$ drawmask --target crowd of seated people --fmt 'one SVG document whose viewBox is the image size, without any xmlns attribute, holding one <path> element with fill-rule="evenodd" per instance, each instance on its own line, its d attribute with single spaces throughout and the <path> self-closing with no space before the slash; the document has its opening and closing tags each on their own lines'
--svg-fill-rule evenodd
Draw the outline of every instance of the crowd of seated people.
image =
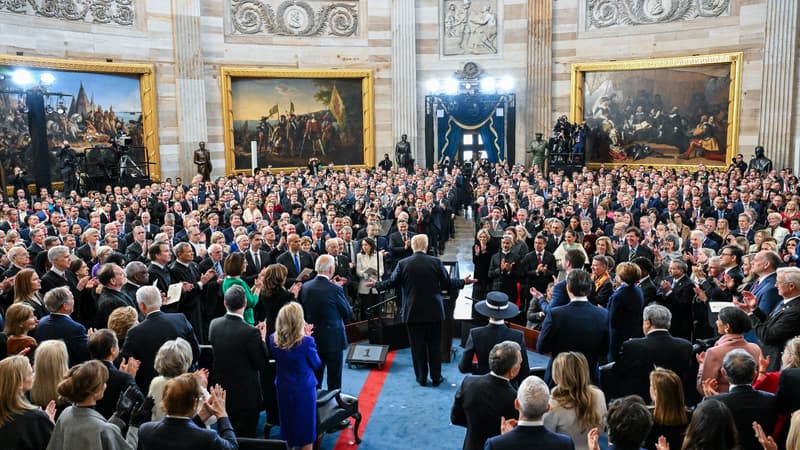
<svg viewBox="0 0 800 450">
<path fill-rule="evenodd" d="M 235 436 L 255 437 L 254 415 L 266 408 L 269 424 L 297 420 L 284 436 L 294 447 L 310 446 L 312 412 L 295 404 L 289 412 L 273 379 L 300 369 L 305 376 L 317 370 L 316 358 L 307 357 L 308 367 L 292 367 L 293 357 L 278 358 L 277 367 L 264 367 L 271 353 L 318 352 L 295 306 L 303 283 L 313 278 L 321 256 L 330 255 L 335 266 L 330 277 L 345 290 L 356 320 L 367 318 L 377 297 L 371 286 L 411 253 L 410 240 L 416 234 L 427 234 L 430 254 L 440 254 L 455 231 L 454 217 L 466 206 L 475 220 L 475 299 L 484 299 L 490 291 L 500 292 L 520 312 L 507 320 L 540 329 L 538 351 L 553 356 L 545 378 L 551 417 L 525 406 L 531 399 L 517 399 L 523 427 L 539 420 L 584 448 L 583 437 L 606 419 L 610 440 L 623 449 L 628 429 L 611 427 L 615 398 L 626 408 L 643 408 L 651 419 L 639 442 L 651 448 L 705 437 L 709 418 L 721 409 L 730 414 L 738 445 L 752 449 L 752 417 L 758 417 L 765 446 L 771 437 L 780 447 L 793 438 L 791 414 L 800 406 L 800 345 L 793 338 L 800 333 L 800 277 L 796 240 L 800 237 L 798 181 L 785 170 L 762 175 L 733 164 L 729 170 L 699 168 L 695 171 L 634 167 L 545 174 L 518 166 L 478 161 L 466 168 L 451 164 L 416 171 L 327 169 L 315 173 L 267 171 L 204 182 L 200 177 L 131 188 L 111 187 L 85 195 L 19 191 L 0 203 L 0 291 L 4 331 L 0 355 L 10 361 L 1 367 L 0 389 L 14 394 L 0 397 L 0 436 L 22 436 L 21 448 L 36 448 L 50 439 L 17 433 L 18 427 L 69 444 L 71 430 L 57 421 L 75 421 L 81 408 L 93 408 L 85 421 L 121 448 L 135 443 L 131 430 L 139 429 L 137 445 L 152 448 L 169 443 L 171 428 L 188 430 L 211 449 L 235 446 Z M 222 367 L 199 371 L 200 346 L 210 344 L 228 327 L 221 319 L 236 322 L 245 352 L 224 355 L 252 376 L 233 378 Z M 737 408 L 748 395 L 758 399 L 761 410 Z M 235 383 L 246 378 L 253 388 L 241 396 Z M 179 302 L 166 295 L 175 284 L 181 291 Z M 34 369 L 44 375 L 39 390 L 32 374 Z M 749 373 L 756 384 L 742 383 Z M 60 384 L 72 379 L 69 391 Z"/>
</svg>

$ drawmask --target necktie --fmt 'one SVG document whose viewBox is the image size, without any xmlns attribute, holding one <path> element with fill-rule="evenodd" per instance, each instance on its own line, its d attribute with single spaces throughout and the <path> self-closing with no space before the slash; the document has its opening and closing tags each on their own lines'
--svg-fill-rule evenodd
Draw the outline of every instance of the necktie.
<svg viewBox="0 0 800 450">
<path fill-rule="evenodd" d="M 224 275 L 221 264 L 218 260 L 217 262 L 214 263 L 214 269 L 217 274 L 218 278 L 220 278 L 221 279 Z"/>
<path fill-rule="evenodd" d="M 750 290 L 750 292 L 755 293 L 760 285 L 760 281 L 758 280 L 756 280 L 752 286 Z"/>
<path fill-rule="evenodd" d="M 538 252 L 537 255 L 538 260 L 540 264 L 543 262 L 543 256 L 541 252 Z"/>
<path fill-rule="evenodd" d="M 298 274 L 299 274 L 301 270 L 300 267 L 300 263 L 299 256 L 298 254 L 294 254 L 294 261 L 296 270 Z"/>
<path fill-rule="evenodd" d="M 677 283 L 677 280 L 673 280 L 671 284 L 671 288 L 674 289 Z"/>
<path fill-rule="evenodd" d="M 259 271 L 261 267 L 260 258 L 259 252 L 254 252 L 253 255 L 254 260 L 256 268 L 257 268 Z"/>
<path fill-rule="evenodd" d="M 723 211 L 718 211 L 718 218 L 721 218 L 719 219 L 723 218 Z"/>
</svg>

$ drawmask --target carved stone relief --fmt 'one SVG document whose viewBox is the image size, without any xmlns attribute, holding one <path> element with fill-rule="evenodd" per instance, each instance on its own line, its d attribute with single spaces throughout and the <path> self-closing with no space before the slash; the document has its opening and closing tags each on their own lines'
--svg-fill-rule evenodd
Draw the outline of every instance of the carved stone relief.
<svg viewBox="0 0 800 450">
<path fill-rule="evenodd" d="M 586 0 L 586 30 L 601 29 L 613 27 L 642 25 L 694 20 L 698 18 L 718 17 L 729 14 L 730 0 Z"/>
<path fill-rule="evenodd" d="M 11 13 L 52 18 L 68 21 L 104 24 L 113 24 L 125 26 L 133 26 L 135 21 L 134 6 L 134 0 L 0 0 L 0 13 Z"/>
<path fill-rule="evenodd" d="M 357 37 L 359 32 L 359 0 L 330 1 L 310 0 L 230 0 L 231 34 L 248 35 L 264 34 L 278 36 L 317 37 Z"/>
<path fill-rule="evenodd" d="M 499 53 L 500 45 L 500 27 L 503 19 L 497 15 L 502 9 L 502 1 L 496 0 L 440 0 L 440 29 L 441 51 L 442 56 L 472 55 L 495 55 Z"/>
</svg>

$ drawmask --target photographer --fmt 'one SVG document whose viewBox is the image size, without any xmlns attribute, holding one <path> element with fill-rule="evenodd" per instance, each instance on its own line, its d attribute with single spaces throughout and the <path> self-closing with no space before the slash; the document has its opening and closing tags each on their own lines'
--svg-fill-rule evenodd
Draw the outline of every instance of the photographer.
<svg viewBox="0 0 800 450">
<path fill-rule="evenodd" d="M 69 193 L 78 189 L 77 176 L 77 162 L 78 156 L 74 149 L 72 149 L 68 141 L 64 140 L 62 146 L 56 153 L 58 159 L 62 162 L 61 173 L 64 184 L 64 192 Z"/>
</svg>

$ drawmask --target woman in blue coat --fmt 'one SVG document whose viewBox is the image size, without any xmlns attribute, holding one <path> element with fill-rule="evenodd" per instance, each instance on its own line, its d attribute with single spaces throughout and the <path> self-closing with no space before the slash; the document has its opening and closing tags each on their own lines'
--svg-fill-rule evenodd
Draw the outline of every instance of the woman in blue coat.
<svg viewBox="0 0 800 450">
<path fill-rule="evenodd" d="M 311 450 L 316 437 L 316 390 L 317 380 L 314 372 L 321 364 L 314 339 L 311 335 L 312 325 L 307 325 L 304 320 L 302 307 L 297 302 L 291 302 L 281 308 L 276 319 L 276 331 L 270 337 L 270 351 L 276 361 L 276 376 L 275 381 L 277 396 L 281 438 L 287 441 L 290 447 L 299 447 L 303 450 Z"/>
<path fill-rule="evenodd" d="M 643 293 L 640 287 L 636 285 L 640 278 L 641 272 L 638 266 L 624 261 L 617 266 L 616 275 L 619 286 L 611 295 L 608 302 L 610 346 L 608 360 L 613 362 L 618 356 L 623 342 L 631 338 L 642 336 L 642 325 Z"/>
</svg>

